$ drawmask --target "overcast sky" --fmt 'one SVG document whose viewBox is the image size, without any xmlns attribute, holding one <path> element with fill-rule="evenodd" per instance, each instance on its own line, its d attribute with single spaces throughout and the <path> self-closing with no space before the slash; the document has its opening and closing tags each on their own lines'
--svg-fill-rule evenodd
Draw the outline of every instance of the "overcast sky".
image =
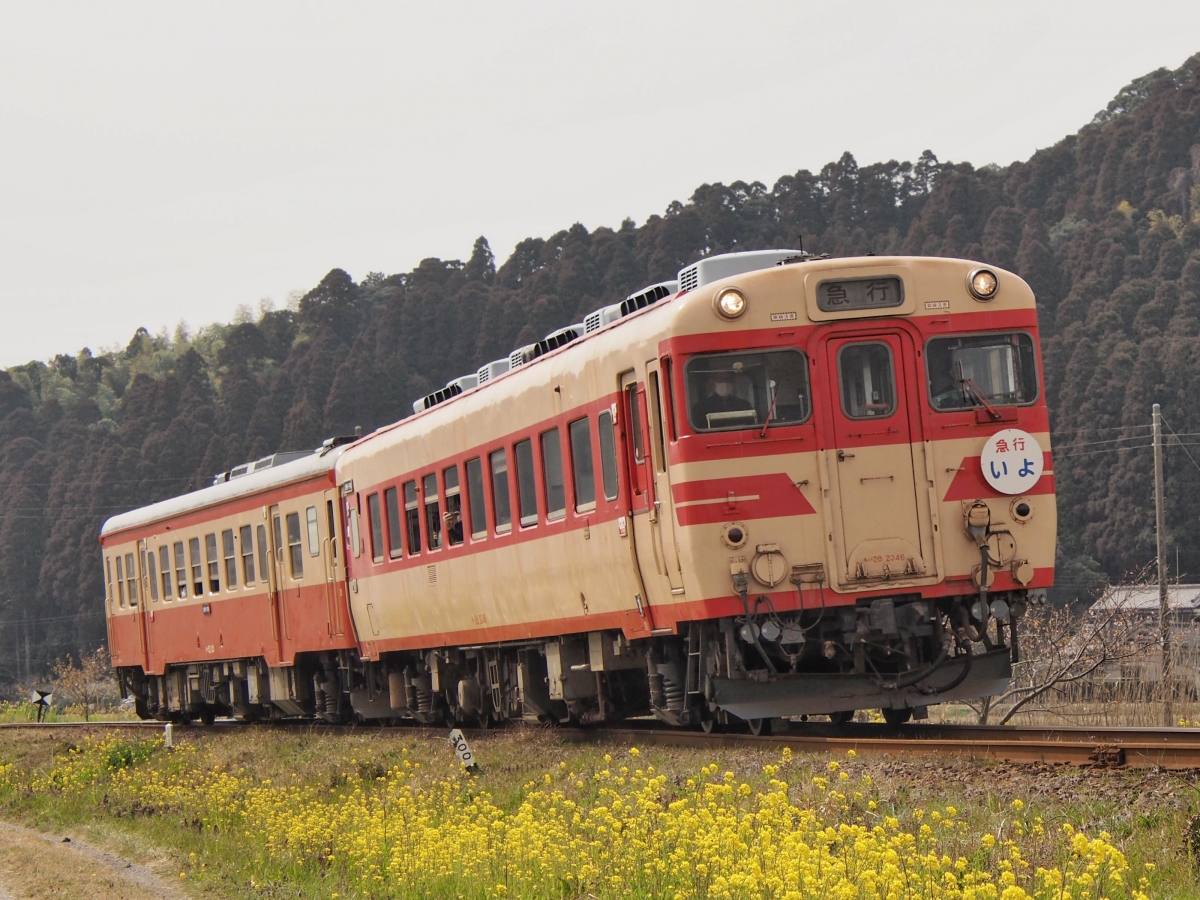
<svg viewBox="0 0 1200 900">
<path fill-rule="evenodd" d="M 861 162 L 915 158 L 928 147 L 944 160 L 1008 164 L 1079 129 L 1127 82 L 1160 66 L 1175 68 L 1200 48 L 1200 4 L 1180 2 L 892 3 L 421 3 L 34 3 L 0 0 L 0 366 L 127 343 L 134 330 L 228 321 L 238 306 L 309 289 L 333 266 L 353 275 L 407 270 L 425 257 L 466 258 L 477 235 L 486 235 L 500 262 L 524 236 L 546 236 L 579 220 L 590 229 L 631 217 L 640 223 L 706 181 L 773 180 L 803 168 L 816 170 L 848 149 Z"/>
</svg>

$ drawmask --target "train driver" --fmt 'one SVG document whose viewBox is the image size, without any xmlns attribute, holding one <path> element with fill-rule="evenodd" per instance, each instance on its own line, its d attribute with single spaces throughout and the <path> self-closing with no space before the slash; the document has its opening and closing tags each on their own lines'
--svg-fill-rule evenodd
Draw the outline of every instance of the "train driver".
<svg viewBox="0 0 1200 900">
<path fill-rule="evenodd" d="M 727 370 L 709 372 L 706 381 L 705 396 L 692 407 L 692 421 L 696 427 L 707 428 L 714 425 L 708 418 L 709 414 L 737 411 L 750 411 L 754 408 L 750 402 L 739 397 L 735 394 L 734 376 L 733 372 Z"/>
</svg>

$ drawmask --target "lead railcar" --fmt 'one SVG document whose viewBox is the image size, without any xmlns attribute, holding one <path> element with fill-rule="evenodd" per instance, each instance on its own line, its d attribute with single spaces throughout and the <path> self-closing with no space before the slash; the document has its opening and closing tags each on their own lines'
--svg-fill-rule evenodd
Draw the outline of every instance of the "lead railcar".
<svg viewBox="0 0 1200 900">
<path fill-rule="evenodd" d="M 1011 273 L 961 260 L 888 257 L 826 259 L 791 251 L 763 251 L 708 258 L 682 270 L 676 282 L 653 286 L 449 385 L 415 404 L 417 414 L 345 447 L 331 469 L 341 503 L 329 518 L 343 547 L 336 566 L 353 628 L 352 646 L 297 647 L 291 659 L 178 659 L 174 665 L 239 670 L 292 668 L 291 680 L 267 676 L 258 711 L 429 721 L 481 718 L 604 721 L 651 713 L 675 725 L 713 724 L 880 708 L 894 722 L 935 703 L 998 692 L 1008 682 L 1023 604 L 1053 581 L 1055 514 L 1047 415 L 1041 393 L 1035 301 L 1027 285 Z"/>
</svg>

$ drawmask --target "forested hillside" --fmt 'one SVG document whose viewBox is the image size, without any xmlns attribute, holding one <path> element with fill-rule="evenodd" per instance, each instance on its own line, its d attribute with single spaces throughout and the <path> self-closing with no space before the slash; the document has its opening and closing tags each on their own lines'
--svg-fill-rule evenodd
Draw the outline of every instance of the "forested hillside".
<svg viewBox="0 0 1200 900">
<path fill-rule="evenodd" d="M 104 641 L 98 530 L 107 516 L 207 484 L 215 473 L 277 450 L 315 447 L 326 436 L 373 428 L 406 415 L 413 399 L 648 283 L 669 278 L 699 256 L 744 249 L 797 246 L 834 255 L 903 253 L 975 258 L 1014 270 L 1031 283 L 1039 298 L 1060 505 L 1060 580 L 1073 593 L 1138 567 L 1154 555 L 1148 416 L 1155 400 L 1186 445 L 1200 432 L 1200 53 L 1176 71 L 1158 70 L 1131 83 L 1080 132 L 1007 168 L 944 162 L 928 151 L 916 162 L 859 165 L 849 153 L 815 173 L 804 170 L 764 184 L 705 185 L 644 223 L 590 231 L 577 224 L 546 239 L 527 238 L 498 269 L 485 239 L 479 237 L 467 261 L 427 259 L 410 273 L 368 275 L 358 283 L 336 268 L 294 305 L 189 333 L 135 334 L 124 349 L 31 362 L 0 373 L 0 681 L 26 680 L 61 654 Z M 1168 451 L 1168 524 L 1183 572 L 1199 576 L 1200 470 L 1182 447 Z"/>
</svg>

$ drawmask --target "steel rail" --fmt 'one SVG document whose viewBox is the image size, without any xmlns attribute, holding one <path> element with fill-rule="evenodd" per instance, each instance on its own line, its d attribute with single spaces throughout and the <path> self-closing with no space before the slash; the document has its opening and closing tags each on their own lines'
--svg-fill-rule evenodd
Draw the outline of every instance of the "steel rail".
<svg viewBox="0 0 1200 900">
<path fill-rule="evenodd" d="M 874 724 L 793 723 L 785 733 L 758 736 L 746 733 L 710 733 L 663 728 L 654 720 L 634 720 L 614 728 L 559 727 L 549 732 L 565 742 L 583 743 L 631 744 L 704 748 L 737 747 L 760 748 L 787 746 L 802 752 L 824 752 L 843 755 L 848 751 L 889 756 L 946 756 L 1026 763 L 1068 764 L 1077 766 L 1182 769 L 1200 769 L 1200 730 L 1179 728 L 1114 728 L 911 724 L 898 727 Z M 227 732 L 253 728 L 281 728 L 319 735 L 358 734 L 399 737 L 416 731 L 439 735 L 442 729 L 432 726 L 337 725 L 310 721 L 285 721 L 270 723 L 244 723 L 221 719 L 213 725 L 173 725 L 175 733 Z M 0 729 L 163 731 L 165 722 L 2 723 Z M 476 738 L 488 733 L 477 729 L 466 729 Z"/>
</svg>

